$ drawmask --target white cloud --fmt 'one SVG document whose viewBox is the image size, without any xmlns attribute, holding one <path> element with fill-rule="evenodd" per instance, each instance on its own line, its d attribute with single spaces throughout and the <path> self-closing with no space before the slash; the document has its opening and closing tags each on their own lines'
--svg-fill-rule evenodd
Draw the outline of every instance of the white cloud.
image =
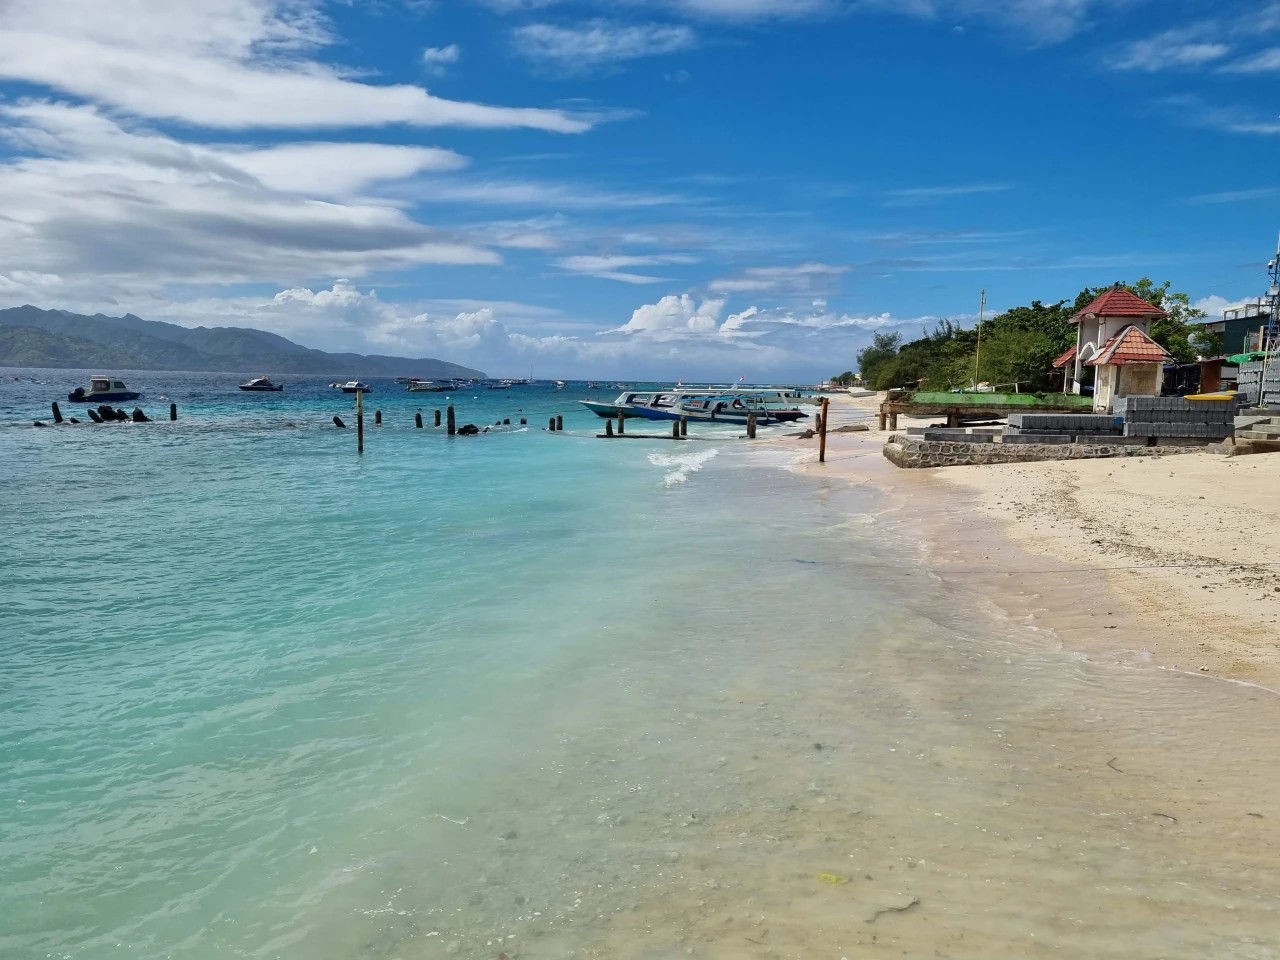
<svg viewBox="0 0 1280 960">
<path fill-rule="evenodd" d="M 732 22 L 747 22 L 806 18 L 839 11 L 845 0 L 625 0 L 622 4 L 600 2 L 597 6 L 614 11 L 620 6 L 663 11 L 698 19 Z M 502 12 L 519 12 L 545 9 L 566 4 L 568 0 L 481 0 L 485 5 Z"/>
<path fill-rule="evenodd" d="M 649 24 L 627 24 L 598 19 L 570 27 L 544 23 L 529 24 L 517 28 L 513 34 L 519 53 L 532 60 L 550 64 L 567 73 L 583 72 L 603 65 L 690 50 L 696 46 L 697 38 L 692 29 L 685 25 Z"/>
<path fill-rule="evenodd" d="M 440 47 L 429 47 L 424 49 L 421 59 L 424 67 L 430 72 L 436 75 L 443 75 L 449 67 L 457 63 L 461 56 L 461 47 L 455 43 Z"/>
<path fill-rule="evenodd" d="M 23 153 L 0 164 L 0 239 L 8 270 L 60 277 L 70 290 L 81 280 L 96 279 L 104 290 L 112 285 L 155 288 L 167 283 L 225 283 L 340 274 L 359 277 L 370 271 L 426 264 L 493 264 L 501 261 L 496 253 L 466 239 L 422 225 L 391 204 L 354 198 L 338 201 L 286 190 L 290 159 L 311 164 L 296 174 L 319 194 L 337 194 L 426 166 L 452 166 L 461 160 L 449 152 L 369 144 L 306 144 L 263 150 L 186 144 L 145 130 L 127 130 L 89 109 L 47 104 L 0 108 L 0 117 L 12 125 L 5 131 Z"/>
<path fill-rule="evenodd" d="M 718 317 L 724 305 L 724 299 L 707 299 L 698 304 L 689 294 L 664 296 L 656 303 L 642 306 L 636 309 L 626 324 L 606 332 L 641 336 L 657 340 L 677 339 L 691 335 L 715 333 L 718 328 Z"/>
<path fill-rule="evenodd" d="M 1156 72 L 1169 69 L 1199 67 L 1225 57 L 1232 50 L 1228 44 L 1216 42 L 1180 42 L 1167 34 L 1153 38 L 1133 42 L 1121 51 L 1111 64 L 1115 69 L 1145 72 Z"/>
<path fill-rule="evenodd" d="M 1205 313 L 1208 320 L 1221 319 L 1225 310 L 1242 307 L 1247 304 L 1257 302 L 1254 298 L 1231 300 L 1218 295 L 1209 295 L 1193 302 L 1192 307 Z"/>
<path fill-rule="evenodd" d="M 417 86 L 368 84 L 348 77 L 339 69 L 303 55 L 330 40 L 328 26 L 311 0 L 202 0 L 196 4 L 157 0 L 131 0 L 127 7 L 98 0 L 12 0 L 0 5 L 0 77 L 42 85 L 140 116 L 226 129 L 369 126 L 396 123 L 474 127 L 525 127 L 569 133 L 587 130 L 593 121 L 557 110 L 492 106 L 437 98 Z"/>
<path fill-rule="evenodd" d="M 678 264 L 689 264 L 697 262 L 695 257 L 679 254 L 649 255 L 571 256 L 557 260 L 557 265 L 569 272 L 627 283 L 640 284 L 660 282 L 665 278 L 627 272 L 634 268 Z"/>
<path fill-rule="evenodd" d="M 827 264 L 819 262 L 808 262 L 794 265 L 746 268 L 736 277 L 716 279 L 707 286 L 712 293 L 765 293 L 789 292 L 796 294 L 813 295 L 829 291 L 848 270 L 848 266 Z"/>
</svg>

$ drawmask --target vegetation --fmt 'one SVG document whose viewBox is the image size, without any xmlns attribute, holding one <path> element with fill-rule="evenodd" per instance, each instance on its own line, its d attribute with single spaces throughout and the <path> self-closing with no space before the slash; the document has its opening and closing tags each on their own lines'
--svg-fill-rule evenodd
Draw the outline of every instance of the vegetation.
<svg viewBox="0 0 1280 960">
<path fill-rule="evenodd" d="M 834 385 L 844 387 L 849 387 L 854 385 L 857 381 L 858 377 L 853 371 L 847 371 L 843 373 L 832 377 L 829 381 Z"/>
<path fill-rule="evenodd" d="M 900 333 L 879 332 L 857 357 L 863 382 L 876 390 L 922 383 L 930 390 L 948 390 L 984 381 L 997 386 L 1019 384 L 1019 390 L 1036 392 L 1049 389 L 1053 361 L 1075 343 L 1076 329 L 1069 319 L 1108 287 L 1083 289 L 1075 298 L 1047 305 L 1038 300 L 991 317 L 982 324 L 980 347 L 978 330 L 944 320 L 918 340 L 902 343 Z M 1188 294 L 1170 291 L 1170 281 L 1157 285 L 1146 277 L 1126 287 L 1141 298 L 1162 307 L 1169 315 L 1151 325 L 1151 335 L 1180 362 L 1191 362 L 1198 356 L 1213 356 L 1221 351 L 1220 337 L 1204 332 L 1195 322 L 1206 315 L 1192 306 Z"/>
</svg>

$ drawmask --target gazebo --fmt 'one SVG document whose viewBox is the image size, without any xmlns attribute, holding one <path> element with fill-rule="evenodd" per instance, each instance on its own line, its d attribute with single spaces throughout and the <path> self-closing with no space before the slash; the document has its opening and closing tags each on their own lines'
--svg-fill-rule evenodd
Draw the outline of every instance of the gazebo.
<svg viewBox="0 0 1280 960">
<path fill-rule="evenodd" d="M 1165 315 L 1165 311 L 1124 288 L 1118 283 L 1099 296 L 1071 318 L 1071 323 L 1075 324 L 1075 346 L 1052 363 L 1056 367 L 1069 366 L 1069 375 L 1062 379 L 1062 393 L 1079 393 L 1084 380 L 1085 366 L 1101 366 L 1090 361 L 1132 326 L 1165 357 L 1170 356 L 1148 336 L 1152 324 Z M 1123 397 L 1130 393 L 1142 393 L 1144 390 L 1134 389 L 1111 395 Z M 1151 393 L 1160 393 L 1160 372 L 1157 372 L 1156 388 Z M 1110 396 L 1105 406 L 1110 406 Z M 1099 407 L 1094 401 L 1094 411 Z"/>
<path fill-rule="evenodd" d="M 1113 398 L 1129 396 L 1155 396 L 1160 394 L 1163 380 L 1164 364 L 1173 357 L 1146 333 L 1135 325 L 1128 325 L 1104 344 L 1086 363 L 1096 368 L 1093 401 L 1094 412 L 1111 412 Z"/>
</svg>

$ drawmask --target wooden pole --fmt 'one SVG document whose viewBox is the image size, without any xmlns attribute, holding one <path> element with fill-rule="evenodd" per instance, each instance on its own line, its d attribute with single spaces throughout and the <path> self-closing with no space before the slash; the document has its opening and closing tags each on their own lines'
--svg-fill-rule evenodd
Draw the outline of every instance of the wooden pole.
<svg viewBox="0 0 1280 960">
<path fill-rule="evenodd" d="M 381 426 L 382 422 L 382 413 L 380 409 L 375 411 L 375 425 Z"/>
<path fill-rule="evenodd" d="M 437 409 L 434 412 L 434 426 L 438 428 L 441 424 L 441 411 Z"/>
<path fill-rule="evenodd" d="M 175 422 L 178 418 L 177 413 L 177 407 L 176 402 L 171 402 L 169 410 L 169 417 L 171 422 Z"/>
<path fill-rule="evenodd" d="M 556 432 L 556 422 L 555 417 L 549 418 L 548 428 L 547 428 L 549 432 Z"/>
<path fill-rule="evenodd" d="M 446 412 L 447 435 L 452 436 L 456 435 L 456 417 L 454 405 L 448 405 Z"/>
<path fill-rule="evenodd" d="M 61 424 L 63 421 L 63 416 L 61 412 L 59 404 L 57 401 L 52 401 L 52 412 L 55 424 Z"/>
<path fill-rule="evenodd" d="M 680 433 L 680 437 L 686 437 L 688 429 L 688 418 L 682 416 L 679 421 Z"/>
<path fill-rule="evenodd" d="M 617 419 L 618 420 L 617 427 L 617 432 L 619 436 L 625 435 L 625 428 L 624 424 L 625 418 L 625 414 L 621 411 L 619 411 Z"/>
<path fill-rule="evenodd" d="M 422 429 L 424 424 L 423 423 L 423 417 L 420 411 L 415 414 L 415 427 L 418 429 Z"/>
<path fill-rule="evenodd" d="M 679 425 L 678 421 L 672 421 L 672 439 L 679 439 Z"/>
<path fill-rule="evenodd" d="M 822 403 L 822 411 L 819 432 L 819 463 L 825 463 L 827 430 L 829 405 L 829 398 L 823 398 Z"/>
<path fill-rule="evenodd" d="M 356 398 L 357 430 L 357 446 L 358 454 L 363 454 L 364 440 L 363 391 L 356 391 Z"/>
<path fill-rule="evenodd" d="M 757 426 L 756 417 L 754 413 L 748 413 L 747 422 L 747 435 L 748 439 L 756 439 Z"/>
<path fill-rule="evenodd" d="M 607 419 L 606 422 L 605 433 L 606 437 L 614 437 L 613 424 L 611 419 Z"/>
<path fill-rule="evenodd" d="M 556 431 L 563 431 L 563 415 L 556 415 Z"/>
</svg>

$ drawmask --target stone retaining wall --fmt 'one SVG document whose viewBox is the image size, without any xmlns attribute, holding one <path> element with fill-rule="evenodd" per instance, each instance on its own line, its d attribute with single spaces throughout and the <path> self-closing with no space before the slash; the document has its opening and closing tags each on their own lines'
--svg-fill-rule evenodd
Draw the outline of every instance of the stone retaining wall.
<svg viewBox="0 0 1280 960">
<path fill-rule="evenodd" d="M 893 433 L 883 448 L 884 456 L 897 466 L 904 468 L 915 468 L 1115 457 L 1159 456 L 1200 451 L 1202 446 L 1139 446 L 1093 442 L 1085 444 L 1044 444 L 1024 443 L 1010 444 L 974 443 L 959 441 L 932 441 Z"/>
</svg>

